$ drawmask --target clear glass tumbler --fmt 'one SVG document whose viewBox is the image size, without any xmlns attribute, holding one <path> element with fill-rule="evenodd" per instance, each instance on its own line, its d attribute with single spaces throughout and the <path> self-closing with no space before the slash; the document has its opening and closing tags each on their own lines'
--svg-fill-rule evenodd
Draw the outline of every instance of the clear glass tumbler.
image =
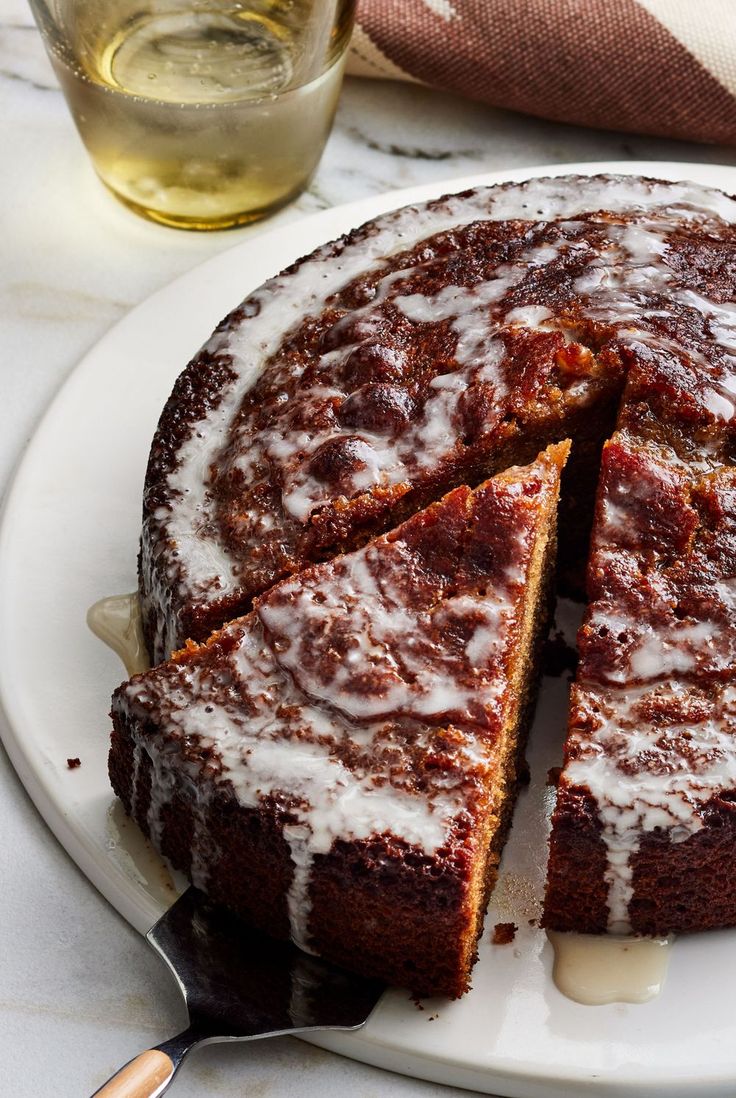
<svg viewBox="0 0 736 1098">
<path fill-rule="evenodd" d="M 220 229 L 264 217 L 302 192 L 317 166 L 335 114 L 356 0 L 29 0 L 78 130 L 101 179 L 116 196 L 138 214 L 169 225 L 197 229 Z"/>
</svg>

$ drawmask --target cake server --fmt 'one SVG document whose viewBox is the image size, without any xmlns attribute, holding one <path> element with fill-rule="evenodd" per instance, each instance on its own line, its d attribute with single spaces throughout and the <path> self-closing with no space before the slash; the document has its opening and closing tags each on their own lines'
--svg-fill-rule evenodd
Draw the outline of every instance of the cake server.
<svg viewBox="0 0 736 1098">
<path fill-rule="evenodd" d="M 106 1098 L 156 1098 L 167 1089 L 185 1056 L 196 1045 L 217 1041 L 246 1040 L 325 1029 L 355 1030 L 364 1025 L 385 988 L 382 983 L 354 976 L 287 943 L 274 941 L 255 931 L 191 886 L 147 933 L 147 940 L 169 966 L 181 989 L 189 1012 L 189 1026 L 180 1034 L 144 1052 L 125 1065 L 94 1094 Z"/>
</svg>

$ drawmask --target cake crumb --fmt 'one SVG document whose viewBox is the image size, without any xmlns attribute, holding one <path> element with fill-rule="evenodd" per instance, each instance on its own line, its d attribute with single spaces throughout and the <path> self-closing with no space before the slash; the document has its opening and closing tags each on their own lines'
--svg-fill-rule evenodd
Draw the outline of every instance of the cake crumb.
<svg viewBox="0 0 736 1098">
<path fill-rule="evenodd" d="M 546 786 L 558 787 L 559 781 L 562 771 L 562 767 L 556 766 L 549 769 L 547 773 L 546 782 Z"/>
<path fill-rule="evenodd" d="M 81 766 L 81 761 L 79 757 L 72 758 L 67 758 L 67 767 L 71 770 L 75 769 Z"/>
<path fill-rule="evenodd" d="M 496 945 L 503 945 L 508 944 L 513 941 L 518 928 L 514 922 L 502 922 L 495 925 L 492 936 L 492 943 Z"/>
</svg>

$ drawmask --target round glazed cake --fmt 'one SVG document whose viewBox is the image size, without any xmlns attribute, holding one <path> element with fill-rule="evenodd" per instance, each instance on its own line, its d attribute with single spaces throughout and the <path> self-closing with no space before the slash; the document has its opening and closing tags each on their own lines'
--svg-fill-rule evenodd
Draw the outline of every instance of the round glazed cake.
<svg viewBox="0 0 736 1098">
<path fill-rule="evenodd" d="M 228 316 L 177 381 L 154 438 L 146 481 L 139 587 L 146 637 L 154 663 L 251 610 L 276 584 L 301 583 L 306 568 L 355 552 L 460 486 L 473 487 L 511 467 L 527 465 L 549 444 L 573 439 L 560 502 L 560 583 L 588 591 L 568 744 L 553 825 L 545 920 L 552 929 L 655 933 L 736 924 L 736 893 L 726 882 L 736 876 L 734 709 L 736 563 L 733 424 L 736 406 L 736 200 L 695 184 L 603 176 L 548 179 L 472 191 L 391 213 L 320 249 L 261 287 Z M 159 718 L 135 709 L 136 681 L 116 701 L 113 781 L 131 807 L 132 739 L 152 757 L 151 737 L 167 737 L 165 706 L 155 705 Z M 341 710 L 341 691 L 376 655 L 363 648 L 356 664 L 346 662 L 353 642 L 343 638 L 328 655 L 342 667 L 323 689 L 301 681 L 302 693 L 330 713 Z M 309 647 L 302 646 L 299 667 L 287 665 L 277 643 L 276 657 L 289 682 L 300 682 Z M 450 727 L 468 720 L 450 707 L 430 715 Z M 156 762 L 146 780 L 166 784 L 165 768 Z M 394 650 L 390 656 L 404 678 L 413 674 Z M 288 796 L 288 769 L 271 786 Z M 350 712 L 349 727 L 359 728 L 366 714 Z M 367 618 L 349 636 L 365 635 Z M 343 842 L 356 839 L 346 821 Z M 266 638 L 278 643 L 265 617 Z"/>
</svg>

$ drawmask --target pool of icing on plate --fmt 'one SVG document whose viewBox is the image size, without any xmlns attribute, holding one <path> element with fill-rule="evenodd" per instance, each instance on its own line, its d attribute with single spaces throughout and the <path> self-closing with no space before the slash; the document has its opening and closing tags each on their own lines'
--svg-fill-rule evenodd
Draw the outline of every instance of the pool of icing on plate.
<svg viewBox="0 0 736 1098">
<path fill-rule="evenodd" d="M 141 884 L 154 901 L 167 908 L 178 898 L 182 889 L 178 887 L 168 867 L 135 822 L 126 815 L 122 802 L 115 798 L 108 811 L 106 825 L 107 834 L 106 847 L 110 854 L 134 880 Z"/>
<path fill-rule="evenodd" d="M 149 669 L 149 659 L 143 635 L 140 606 L 137 592 L 102 598 L 90 607 L 87 613 L 87 624 L 91 631 L 120 657 L 130 677 Z"/>
<path fill-rule="evenodd" d="M 553 978 L 557 987 L 566 997 L 585 1005 L 601 1005 L 617 1002 L 643 1003 L 654 998 L 660 993 L 666 976 L 673 937 L 657 938 L 643 938 L 615 935 L 589 935 L 548 931 L 547 936 L 554 950 Z"/>
</svg>

